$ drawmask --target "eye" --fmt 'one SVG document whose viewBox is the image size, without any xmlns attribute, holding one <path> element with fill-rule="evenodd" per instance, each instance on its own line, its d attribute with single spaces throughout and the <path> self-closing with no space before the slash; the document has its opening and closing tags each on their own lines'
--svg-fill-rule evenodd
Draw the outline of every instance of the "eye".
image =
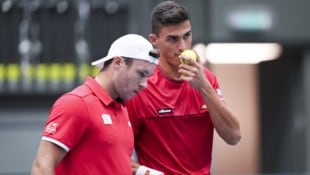
<svg viewBox="0 0 310 175">
<path fill-rule="evenodd" d="M 139 77 L 143 78 L 148 77 L 148 72 L 142 71 L 138 71 Z"/>
<path fill-rule="evenodd" d="M 169 36 L 167 39 L 167 41 L 174 43 L 178 41 L 178 37 L 176 36 Z"/>
<path fill-rule="evenodd" d="M 191 32 L 187 32 L 184 36 L 185 41 L 186 40 L 191 36 Z"/>
</svg>

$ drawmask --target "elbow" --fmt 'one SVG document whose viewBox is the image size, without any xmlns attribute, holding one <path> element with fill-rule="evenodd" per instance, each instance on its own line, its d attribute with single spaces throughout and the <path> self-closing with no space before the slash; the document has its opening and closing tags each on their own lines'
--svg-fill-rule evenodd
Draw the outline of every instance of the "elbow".
<svg viewBox="0 0 310 175">
<path fill-rule="evenodd" d="M 40 164 L 36 161 L 34 161 L 32 167 L 31 171 L 31 175 L 35 175 L 38 174 L 40 168 Z"/>
<path fill-rule="evenodd" d="M 48 167 L 44 164 L 43 164 L 40 162 L 36 160 L 35 160 L 32 165 L 31 171 L 31 175 L 44 174 L 48 174 L 48 172 L 53 172 L 53 170 Z M 52 171 L 49 171 L 50 170 Z"/>
<path fill-rule="evenodd" d="M 240 136 L 238 137 L 237 137 L 233 139 L 232 139 L 228 142 L 226 142 L 230 145 L 237 145 L 240 141 L 241 140 L 241 136 Z"/>
<path fill-rule="evenodd" d="M 44 169 L 44 167 L 42 163 L 37 160 L 35 160 L 32 165 L 31 174 L 32 175 L 42 174 Z"/>
<path fill-rule="evenodd" d="M 230 145 L 236 145 L 240 142 L 241 138 L 241 134 L 240 131 L 236 131 L 227 139 L 225 139 L 226 143 Z"/>
</svg>

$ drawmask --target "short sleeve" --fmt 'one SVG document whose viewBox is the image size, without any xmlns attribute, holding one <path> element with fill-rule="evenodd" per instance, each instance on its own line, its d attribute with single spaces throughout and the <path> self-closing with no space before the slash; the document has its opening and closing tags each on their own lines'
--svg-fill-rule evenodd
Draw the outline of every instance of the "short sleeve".
<svg viewBox="0 0 310 175">
<path fill-rule="evenodd" d="M 83 136 L 87 129 L 88 123 L 89 123 L 87 119 L 89 115 L 85 104 L 82 98 L 78 96 L 70 94 L 65 94 L 56 101 L 50 111 L 50 113 L 43 132 L 43 139 L 54 143 L 61 147 L 67 151 L 73 148 L 77 145 Z"/>
</svg>

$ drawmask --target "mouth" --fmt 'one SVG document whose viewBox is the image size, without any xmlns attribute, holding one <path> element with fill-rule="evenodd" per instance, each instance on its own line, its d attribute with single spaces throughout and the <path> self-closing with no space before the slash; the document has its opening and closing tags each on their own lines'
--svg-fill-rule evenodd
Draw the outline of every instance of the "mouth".
<svg viewBox="0 0 310 175">
<path fill-rule="evenodd" d="M 181 55 L 181 51 L 180 53 L 176 53 L 175 56 L 175 57 L 179 57 Z"/>
</svg>

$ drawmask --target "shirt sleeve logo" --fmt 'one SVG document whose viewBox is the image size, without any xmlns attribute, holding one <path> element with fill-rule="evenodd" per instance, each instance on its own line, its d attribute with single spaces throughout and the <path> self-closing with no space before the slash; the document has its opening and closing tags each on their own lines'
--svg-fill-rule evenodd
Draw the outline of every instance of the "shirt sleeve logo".
<svg viewBox="0 0 310 175">
<path fill-rule="evenodd" d="M 110 115 L 108 114 L 102 114 L 101 116 L 104 124 L 112 124 L 112 120 Z"/>
<path fill-rule="evenodd" d="M 45 128 L 45 132 L 49 133 L 50 134 L 56 134 L 57 128 L 59 124 L 55 122 L 50 122 Z"/>
</svg>

